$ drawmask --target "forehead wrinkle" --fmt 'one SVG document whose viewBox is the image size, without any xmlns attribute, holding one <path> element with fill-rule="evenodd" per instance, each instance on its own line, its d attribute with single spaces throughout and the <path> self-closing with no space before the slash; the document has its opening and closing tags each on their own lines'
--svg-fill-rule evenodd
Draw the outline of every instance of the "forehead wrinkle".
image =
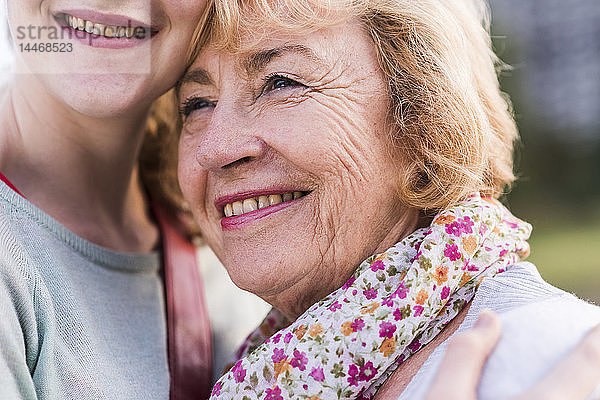
<svg viewBox="0 0 600 400">
<path fill-rule="evenodd" d="M 323 60 L 317 56 L 313 50 L 303 45 L 297 44 L 286 44 L 281 46 L 273 48 L 260 50 L 251 53 L 241 61 L 241 65 L 248 75 L 252 75 L 262 70 L 271 62 L 275 59 L 283 56 L 287 54 L 299 54 L 319 64 L 324 64 Z"/>
</svg>

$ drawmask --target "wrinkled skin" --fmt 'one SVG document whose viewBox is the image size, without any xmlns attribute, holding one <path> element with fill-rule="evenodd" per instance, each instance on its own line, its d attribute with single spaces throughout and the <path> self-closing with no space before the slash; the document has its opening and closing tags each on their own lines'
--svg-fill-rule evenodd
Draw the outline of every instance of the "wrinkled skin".
<svg viewBox="0 0 600 400">
<path fill-rule="evenodd" d="M 260 296 L 293 319 L 312 304 L 344 283 L 365 257 L 385 250 L 415 228 L 418 212 L 403 207 L 396 193 L 397 183 L 401 173 L 401 154 L 390 146 L 390 128 L 386 120 L 389 101 L 385 80 L 379 68 L 373 44 L 358 22 L 351 22 L 307 35 L 271 37 L 254 48 L 241 53 L 231 54 L 208 47 L 197 58 L 182 81 L 179 94 L 184 121 L 180 144 L 179 178 L 181 187 L 207 242 L 216 253 L 237 285 Z M 274 188 L 310 193 L 281 210 L 230 229 L 221 227 L 222 210 L 214 202 L 225 195 Z"/>
</svg>

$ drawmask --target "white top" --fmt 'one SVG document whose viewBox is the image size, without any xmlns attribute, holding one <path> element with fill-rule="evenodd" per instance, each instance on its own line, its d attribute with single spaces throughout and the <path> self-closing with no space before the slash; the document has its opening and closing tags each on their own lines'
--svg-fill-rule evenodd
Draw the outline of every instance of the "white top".
<svg viewBox="0 0 600 400">
<path fill-rule="evenodd" d="M 465 319 L 454 334 L 467 330 L 474 325 L 480 311 L 487 308 L 499 314 L 502 324 L 502 336 L 496 348 L 488 360 L 483 372 L 478 391 L 478 400 L 506 399 L 520 394 L 541 380 L 564 357 L 572 350 L 591 328 L 600 322 L 600 307 L 587 303 L 545 282 L 532 263 L 522 262 L 509 267 L 506 272 L 484 280 L 479 288 Z M 418 400 L 423 398 L 436 375 L 448 341 L 437 347 L 411 381 L 398 400 Z M 590 398 L 600 398 L 600 384 Z"/>
</svg>

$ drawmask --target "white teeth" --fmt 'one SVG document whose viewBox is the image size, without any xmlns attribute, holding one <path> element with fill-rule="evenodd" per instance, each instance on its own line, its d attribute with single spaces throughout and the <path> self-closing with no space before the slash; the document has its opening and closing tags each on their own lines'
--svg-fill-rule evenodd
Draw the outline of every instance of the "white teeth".
<svg viewBox="0 0 600 400">
<path fill-rule="evenodd" d="M 267 196 L 259 196 L 258 201 L 258 208 L 261 209 L 269 206 L 270 205 Z"/>
<path fill-rule="evenodd" d="M 249 199 L 247 199 L 243 201 L 243 212 L 246 213 L 257 210 L 258 209 L 258 205 L 256 200 L 253 198 Z"/>
<path fill-rule="evenodd" d="M 115 37 L 116 33 L 116 27 L 114 26 L 106 26 L 104 33 L 104 36 L 109 37 Z"/>
<path fill-rule="evenodd" d="M 299 191 L 287 193 L 266 196 L 264 195 L 257 197 L 259 198 L 254 197 L 226 204 L 223 209 L 225 217 L 237 216 L 284 202 L 293 200 L 302 197 L 303 193 Z"/>
<path fill-rule="evenodd" d="M 92 34 L 111 38 L 115 37 L 120 38 L 125 37 L 130 38 L 134 37 L 140 39 L 142 39 L 150 35 L 150 29 L 143 27 L 130 27 L 110 25 L 108 26 L 99 23 L 95 23 L 91 21 L 87 21 L 82 19 L 65 13 L 63 16 L 66 25 L 74 29 L 80 30 Z"/>
<path fill-rule="evenodd" d="M 139 27 L 135 28 L 135 37 L 141 39 L 145 38 L 146 34 L 146 30 L 142 27 Z"/>
<path fill-rule="evenodd" d="M 93 33 L 96 35 L 104 35 L 105 31 L 105 25 L 104 25 L 96 23 L 94 24 Z"/>
<path fill-rule="evenodd" d="M 93 23 L 89 21 L 85 21 L 85 31 L 89 33 L 93 33 L 94 25 Z"/>
<path fill-rule="evenodd" d="M 233 214 L 237 216 L 243 214 L 243 204 L 241 201 L 237 201 L 232 204 L 233 212 Z"/>
<path fill-rule="evenodd" d="M 278 204 L 282 202 L 282 198 L 281 195 L 269 195 L 268 197 L 270 205 L 274 205 Z"/>
</svg>

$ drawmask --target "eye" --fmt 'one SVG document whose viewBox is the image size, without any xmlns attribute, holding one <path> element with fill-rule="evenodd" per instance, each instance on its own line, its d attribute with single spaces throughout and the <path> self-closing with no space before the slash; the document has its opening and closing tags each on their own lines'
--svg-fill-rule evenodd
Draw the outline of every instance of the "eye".
<svg viewBox="0 0 600 400">
<path fill-rule="evenodd" d="M 262 90 L 261 94 L 266 94 L 270 92 L 281 90 L 288 88 L 306 87 L 304 85 L 288 77 L 278 74 L 273 74 L 265 78 L 265 83 Z"/>
<path fill-rule="evenodd" d="M 183 117 L 187 117 L 194 111 L 216 106 L 216 101 L 212 101 L 202 97 L 190 97 L 185 100 L 179 107 L 179 112 Z"/>
</svg>

